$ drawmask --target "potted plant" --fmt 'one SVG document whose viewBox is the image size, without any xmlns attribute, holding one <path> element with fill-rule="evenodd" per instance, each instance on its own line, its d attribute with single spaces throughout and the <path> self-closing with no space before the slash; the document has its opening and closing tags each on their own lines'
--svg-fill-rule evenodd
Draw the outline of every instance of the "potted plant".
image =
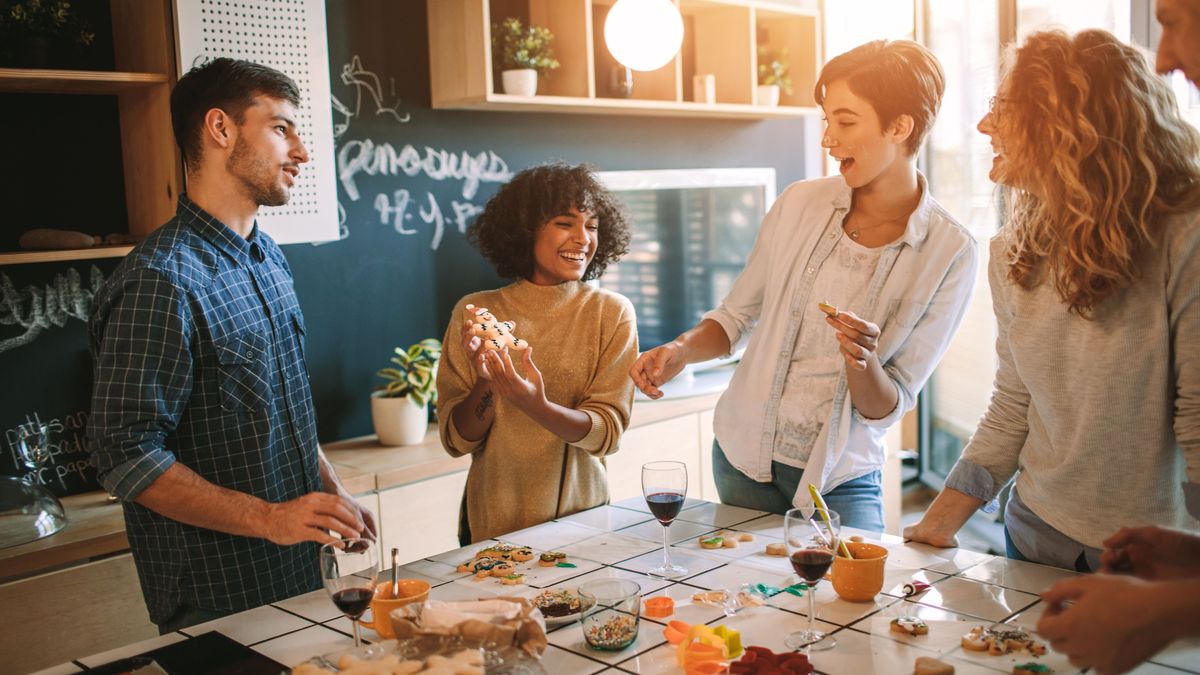
<svg viewBox="0 0 1200 675">
<path fill-rule="evenodd" d="M 88 30 L 87 22 L 79 17 L 68 0 L 0 0 L 0 42 L 8 46 L 0 52 L 0 58 L 5 62 L 28 68 L 46 68 L 51 66 L 51 46 L 61 39 L 69 40 L 79 46 L 91 45 L 96 35 Z"/>
<path fill-rule="evenodd" d="M 790 64 L 788 60 L 788 52 L 786 47 L 782 48 L 777 51 L 764 47 L 759 47 L 757 64 L 758 84 L 756 94 L 757 104 L 772 107 L 779 105 L 781 90 L 789 95 L 793 92 L 790 77 Z"/>
<path fill-rule="evenodd" d="M 428 424 L 428 403 L 436 400 L 436 374 L 442 346 L 438 339 L 426 339 L 406 349 L 396 348 L 395 355 L 389 360 L 395 365 L 379 370 L 377 374 L 387 382 L 372 394 L 371 403 L 372 420 L 380 443 L 384 445 L 410 445 L 419 443 L 424 439 Z"/>
<path fill-rule="evenodd" d="M 553 40 L 553 34 L 546 28 L 532 25 L 524 29 L 519 19 L 510 17 L 498 25 L 493 25 L 492 40 L 500 63 L 504 93 L 519 96 L 532 96 L 536 94 L 538 74 L 544 75 L 560 66 L 559 62 L 554 59 L 550 44 Z"/>
</svg>

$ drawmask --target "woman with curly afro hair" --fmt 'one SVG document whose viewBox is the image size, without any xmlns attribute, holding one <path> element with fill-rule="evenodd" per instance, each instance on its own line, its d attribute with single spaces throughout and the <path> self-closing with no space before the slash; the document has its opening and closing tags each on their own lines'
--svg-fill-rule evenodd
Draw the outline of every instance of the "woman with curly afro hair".
<svg viewBox="0 0 1200 675">
<path fill-rule="evenodd" d="M 634 386 L 626 374 L 637 356 L 636 320 L 632 304 L 621 295 L 586 284 L 627 252 L 631 234 L 622 207 L 586 166 L 547 164 L 523 170 L 493 196 L 467 235 L 499 274 L 514 281 L 503 288 L 469 294 L 457 303 L 445 336 L 443 358 L 437 377 L 440 440 L 450 456 L 472 455 L 460 518 L 460 540 L 465 545 L 607 503 L 608 491 L 603 457 L 617 450 L 631 413 Z M 529 343 L 517 358 L 506 349 L 490 349 L 473 333 L 466 306 L 488 310 L 497 321 L 514 322 L 509 332 Z"/>
</svg>

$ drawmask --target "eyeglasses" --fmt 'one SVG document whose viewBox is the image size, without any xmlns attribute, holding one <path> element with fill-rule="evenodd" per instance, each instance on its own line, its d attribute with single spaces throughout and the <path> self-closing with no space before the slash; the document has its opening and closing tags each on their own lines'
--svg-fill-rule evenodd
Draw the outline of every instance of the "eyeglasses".
<svg viewBox="0 0 1200 675">
<path fill-rule="evenodd" d="M 1006 98 L 998 95 L 990 97 L 988 103 L 990 115 L 993 123 L 998 121 L 1000 114 L 1000 110 Z"/>
</svg>

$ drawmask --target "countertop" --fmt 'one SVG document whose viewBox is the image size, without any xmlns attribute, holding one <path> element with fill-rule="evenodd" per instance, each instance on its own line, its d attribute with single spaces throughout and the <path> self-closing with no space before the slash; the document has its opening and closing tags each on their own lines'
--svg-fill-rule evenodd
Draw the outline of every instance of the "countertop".
<svg viewBox="0 0 1200 675">
<path fill-rule="evenodd" d="M 121 504 L 108 501 L 106 492 L 98 491 L 62 498 L 69 522 L 62 531 L 30 543 L 0 549 L 0 582 L 21 578 L 129 550 Z M 468 469 L 470 457 L 452 458 L 442 449 L 435 424 L 431 424 L 423 443 L 410 446 L 382 446 L 374 436 L 365 436 L 322 445 L 341 481 L 352 494 L 360 494 L 387 489 Z M 715 407 L 719 394 L 653 401 L 635 401 L 630 427 L 634 428 Z"/>
<path fill-rule="evenodd" d="M 541 662 L 546 672 L 555 675 L 582 673 L 684 673 L 675 663 L 675 647 L 664 642 L 663 627 L 670 620 L 728 626 L 740 632 L 742 645 L 758 645 L 780 652 L 789 633 L 807 627 L 809 600 L 784 593 L 771 597 L 764 606 L 742 609 L 727 617 L 722 610 L 693 601 L 693 594 L 704 590 L 735 589 L 746 583 L 785 587 L 794 581 L 787 558 L 764 556 L 765 543 L 782 541 L 782 516 L 689 499 L 669 531 L 673 561 L 690 570 L 681 580 L 668 581 L 648 576 L 647 571 L 662 561 L 662 532 L 641 498 L 633 498 L 512 533 L 500 540 L 536 549 L 565 551 L 576 568 L 543 568 L 525 562 L 526 586 L 501 586 L 495 578 L 480 582 L 454 568 L 486 543 L 448 552 L 401 566 L 398 576 L 429 581 L 431 600 L 453 601 L 514 594 L 531 597 L 546 587 L 574 588 L 584 581 L 600 578 L 631 579 L 640 585 L 643 597 L 668 596 L 675 600 L 675 614 L 659 619 L 642 618 L 636 642 L 619 652 L 598 652 L 587 649 L 579 622 L 548 628 L 549 644 Z M 818 629 L 833 633 L 837 646 L 811 655 L 812 664 L 821 673 L 911 673 L 917 656 L 942 658 L 963 675 L 1009 673 L 1016 663 L 1040 662 L 1059 675 L 1078 673 L 1065 656 L 1052 650 L 1036 659 L 1024 651 L 1002 656 L 963 650 L 960 637 L 975 626 L 1021 627 L 1032 631 L 1045 606 L 1038 595 L 1059 580 L 1076 576 L 1075 572 L 959 549 L 940 549 L 904 542 L 897 537 L 843 528 L 842 535 L 859 534 L 888 548 L 882 592 L 869 602 L 841 601 L 828 582 L 819 583 L 814 593 Z M 214 630 L 290 667 L 316 656 L 340 652 L 353 647 L 350 622 L 339 613 L 323 589 L 101 654 L 82 657 L 47 672 L 73 673 Z M 1139 674 L 1200 672 L 1200 638 L 1176 642 L 1134 671 Z M 755 538 L 732 549 L 701 550 L 696 538 L 719 529 L 748 533 Z M 927 635 L 911 636 L 890 631 L 892 618 L 917 615 L 930 627 Z M 915 579 L 932 584 L 928 590 L 906 598 L 902 585 Z M 378 640 L 370 629 L 363 629 L 364 640 Z"/>
</svg>

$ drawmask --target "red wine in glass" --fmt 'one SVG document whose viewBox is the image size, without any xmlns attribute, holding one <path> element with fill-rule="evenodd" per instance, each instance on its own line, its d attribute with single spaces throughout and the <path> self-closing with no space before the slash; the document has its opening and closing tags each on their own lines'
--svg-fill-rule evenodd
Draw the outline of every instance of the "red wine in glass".
<svg viewBox="0 0 1200 675">
<path fill-rule="evenodd" d="M 677 516 L 681 510 L 685 499 L 684 494 L 672 492 L 658 492 L 644 496 L 647 504 L 655 518 L 663 525 L 669 525 Z"/>
<path fill-rule="evenodd" d="M 832 551 L 825 549 L 806 549 L 793 552 L 790 557 L 790 561 L 795 572 L 811 585 L 823 579 L 834 559 L 834 555 Z"/>
<path fill-rule="evenodd" d="M 815 596 L 818 584 L 832 565 L 840 533 L 840 516 L 835 511 L 808 506 L 787 511 L 784 518 L 784 538 L 792 567 L 808 586 L 808 627 L 787 636 L 785 644 L 789 650 L 811 652 L 833 648 L 836 644 L 836 638 L 817 629 L 815 622 L 816 612 Z"/>
<path fill-rule="evenodd" d="M 378 547 L 374 540 L 356 538 L 323 545 L 320 550 L 319 563 L 324 585 L 334 603 L 353 622 L 355 647 L 362 647 L 358 620 L 371 603 L 379 569 Z"/>
<path fill-rule="evenodd" d="M 366 610 L 370 605 L 373 595 L 373 590 L 364 588 L 349 588 L 337 592 L 332 595 L 333 602 L 344 615 L 356 621 Z"/>
<path fill-rule="evenodd" d="M 686 576 L 689 570 L 671 562 L 668 531 L 672 522 L 678 515 L 683 507 L 688 485 L 687 468 L 684 463 L 676 461 L 656 461 L 642 465 L 642 481 L 643 495 L 650 510 L 663 527 L 663 564 L 647 571 L 649 575 L 671 579 Z"/>
</svg>

